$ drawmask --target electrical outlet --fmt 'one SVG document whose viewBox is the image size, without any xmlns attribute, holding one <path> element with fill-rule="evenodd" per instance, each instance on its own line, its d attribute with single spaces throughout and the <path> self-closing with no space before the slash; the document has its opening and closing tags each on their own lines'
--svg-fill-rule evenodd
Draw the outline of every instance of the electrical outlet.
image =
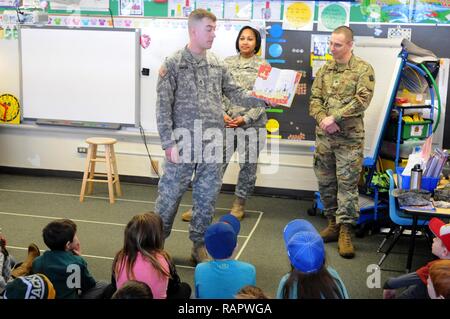
<svg viewBox="0 0 450 319">
<path fill-rule="evenodd" d="M 86 148 L 88 147 L 77 147 L 77 152 L 82 154 L 86 154 L 88 149 Z"/>
</svg>

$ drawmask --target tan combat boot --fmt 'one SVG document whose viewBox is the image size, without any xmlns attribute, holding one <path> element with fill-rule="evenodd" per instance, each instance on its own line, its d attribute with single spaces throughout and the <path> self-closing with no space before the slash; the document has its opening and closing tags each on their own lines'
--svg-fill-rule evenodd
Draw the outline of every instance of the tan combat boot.
<svg viewBox="0 0 450 319">
<path fill-rule="evenodd" d="M 245 203 L 245 198 L 237 197 L 237 195 L 235 200 L 234 200 L 232 208 L 230 214 L 231 214 L 237 218 L 240 222 L 244 217 Z"/>
<path fill-rule="evenodd" d="M 182 214 L 182 221 L 190 222 L 192 218 L 192 208 L 188 210 L 183 213 Z"/>
<path fill-rule="evenodd" d="M 353 258 L 355 255 L 354 246 L 352 245 L 351 236 L 351 225 L 349 224 L 341 224 L 338 243 L 338 251 L 341 256 L 345 258 Z"/>
<path fill-rule="evenodd" d="M 195 264 L 197 264 L 211 260 L 208 254 L 204 244 L 194 244 L 191 251 L 191 257 Z"/>
<path fill-rule="evenodd" d="M 12 277 L 17 278 L 17 277 L 29 275 L 31 271 L 33 262 L 36 257 L 40 256 L 40 252 L 38 247 L 37 245 L 33 243 L 29 245 L 28 250 L 28 255 L 24 262 L 21 263 L 18 267 L 14 268 L 11 272 Z"/>
<path fill-rule="evenodd" d="M 339 226 L 336 222 L 336 218 L 334 216 L 332 217 L 328 217 L 328 226 L 320 232 L 320 235 L 325 243 L 328 242 L 334 242 L 338 240 L 339 236 Z"/>
</svg>

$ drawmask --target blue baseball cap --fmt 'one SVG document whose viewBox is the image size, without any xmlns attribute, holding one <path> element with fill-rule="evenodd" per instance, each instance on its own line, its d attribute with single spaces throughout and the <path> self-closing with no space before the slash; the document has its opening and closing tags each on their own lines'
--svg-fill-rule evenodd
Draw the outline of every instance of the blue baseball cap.
<svg viewBox="0 0 450 319">
<path fill-rule="evenodd" d="M 231 257 L 235 248 L 237 244 L 237 236 L 239 232 L 240 228 L 240 222 L 234 215 L 228 214 L 220 218 L 218 223 L 213 224 L 208 227 L 205 233 L 204 239 L 206 248 L 211 257 L 215 259 L 225 259 Z"/>
<path fill-rule="evenodd" d="M 291 263 L 295 269 L 304 273 L 316 273 L 323 267 L 325 259 L 325 249 L 323 240 L 312 224 L 305 220 L 297 219 L 287 224 L 284 230 L 284 237 L 287 253 Z"/>
<path fill-rule="evenodd" d="M 230 214 L 225 214 L 227 215 L 223 215 L 219 220 L 219 222 L 222 222 L 230 224 L 233 228 L 236 234 L 239 234 L 240 230 L 240 222 L 234 215 Z"/>
<path fill-rule="evenodd" d="M 317 232 L 313 225 L 308 221 L 303 219 L 294 219 L 286 225 L 283 231 L 283 235 L 285 243 L 287 244 L 291 237 L 297 233 L 300 232 L 304 231 Z"/>
</svg>

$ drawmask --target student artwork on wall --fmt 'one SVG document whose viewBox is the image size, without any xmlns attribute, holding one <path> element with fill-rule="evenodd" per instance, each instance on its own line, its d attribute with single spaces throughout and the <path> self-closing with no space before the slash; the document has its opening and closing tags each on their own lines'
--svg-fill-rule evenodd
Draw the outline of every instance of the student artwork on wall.
<svg viewBox="0 0 450 319">
<path fill-rule="evenodd" d="M 383 23 L 428 23 L 432 24 L 441 23 L 447 24 L 450 23 L 450 7 L 447 0 L 419 0 L 397 1 L 380 0 L 376 1 L 369 0 L 367 1 L 359 1 L 352 3 L 351 12 L 351 22 L 367 22 L 374 23 L 378 22 Z"/>
<path fill-rule="evenodd" d="M 236 1 L 226 1 L 224 4 L 224 19 L 250 19 L 252 16 L 252 1 L 250 0 L 240 0 Z"/>
<path fill-rule="evenodd" d="M 17 6 L 19 2 L 18 0 L 0 0 L 0 7 L 13 8 L 17 7 Z"/>
<path fill-rule="evenodd" d="M 195 4 L 195 8 L 198 9 L 198 8 L 202 8 L 213 13 L 217 18 L 223 18 L 224 11 L 223 6 L 223 2 L 221 1 L 207 0 L 197 0 Z"/>
<path fill-rule="evenodd" d="M 169 0 L 168 3 L 168 12 L 167 16 L 170 17 L 188 17 L 191 11 L 192 12 L 195 8 L 195 1 L 185 0 Z"/>
<path fill-rule="evenodd" d="M 283 25 L 283 29 L 287 30 L 310 31 L 313 30 L 314 15 L 315 5 L 315 1 L 299 1 L 301 2 L 293 1 L 285 1 L 284 4 Z"/>
<path fill-rule="evenodd" d="M 314 78 L 316 74 L 323 65 L 328 61 L 332 59 L 332 56 L 329 50 L 328 42 L 330 38 L 330 34 L 311 34 L 311 59 L 312 77 Z"/>
<path fill-rule="evenodd" d="M 280 0 L 271 1 L 259 0 L 253 0 L 253 13 L 252 18 L 254 19 L 267 20 L 265 21 L 281 20 L 282 16 L 282 1 Z"/>
<path fill-rule="evenodd" d="M 144 14 L 144 1 L 142 0 L 120 0 L 120 15 L 133 16 L 143 16 Z"/>
<path fill-rule="evenodd" d="M 109 11 L 109 0 L 80 0 L 72 2 L 68 2 L 60 1 L 62 2 L 54 1 L 49 1 L 51 10 L 57 10 L 72 11 L 76 10 L 81 11 Z"/>
<path fill-rule="evenodd" d="M 322 2 L 318 2 L 319 11 L 318 12 L 318 31 L 332 31 L 336 28 L 342 25 L 349 26 L 350 16 L 350 3 L 346 2 L 324 2 L 320 1 Z"/>
</svg>

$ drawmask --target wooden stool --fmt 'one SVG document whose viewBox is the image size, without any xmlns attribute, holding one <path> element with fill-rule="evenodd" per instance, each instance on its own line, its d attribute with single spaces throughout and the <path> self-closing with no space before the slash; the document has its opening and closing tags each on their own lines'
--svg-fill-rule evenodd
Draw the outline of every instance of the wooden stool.
<svg viewBox="0 0 450 319">
<path fill-rule="evenodd" d="M 108 187 L 110 203 L 114 203 L 115 201 L 113 184 L 115 186 L 117 197 L 122 195 L 117 167 L 116 159 L 114 149 L 114 145 L 117 141 L 116 139 L 112 138 L 93 137 L 85 140 L 89 145 L 86 161 L 80 196 L 80 202 L 83 202 L 87 185 L 87 194 L 90 195 L 93 191 L 93 183 L 96 182 L 108 183 Z M 95 170 L 96 162 L 106 162 L 106 173 L 96 173 Z M 104 145 L 105 149 L 105 156 L 97 156 L 97 147 L 100 145 Z M 106 179 L 95 179 L 95 177 L 106 177 Z"/>
</svg>

